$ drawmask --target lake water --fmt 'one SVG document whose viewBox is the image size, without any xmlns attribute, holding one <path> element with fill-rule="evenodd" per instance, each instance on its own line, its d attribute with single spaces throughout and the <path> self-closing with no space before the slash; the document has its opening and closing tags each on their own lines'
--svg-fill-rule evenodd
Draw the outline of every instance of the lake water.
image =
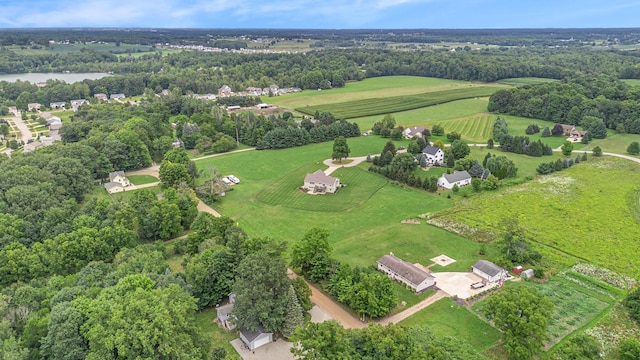
<svg viewBox="0 0 640 360">
<path fill-rule="evenodd" d="M 24 73 L 20 74 L 12 74 L 0 75 L 0 81 L 14 82 L 18 80 L 24 81 L 28 81 L 32 83 L 45 82 L 49 79 L 52 79 L 64 81 L 68 83 L 73 83 L 82 81 L 86 79 L 94 80 L 110 75 L 106 73 Z"/>
</svg>

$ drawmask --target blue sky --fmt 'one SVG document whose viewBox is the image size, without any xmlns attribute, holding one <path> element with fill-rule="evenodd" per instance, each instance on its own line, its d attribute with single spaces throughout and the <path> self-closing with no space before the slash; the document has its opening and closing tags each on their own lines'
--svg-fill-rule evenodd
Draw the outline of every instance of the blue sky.
<svg viewBox="0 0 640 360">
<path fill-rule="evenodd" d="M 337 29 L 360 28 L 505 28 L 640 27 L 640 0 L 583 0 L 579 1 L 557 0 L 216 0 L 133 0 L 125 1 L 89 0 L 0 0 L 0 28 L 47 27 L 95 27 L 190 28 L 316 28 Z"/>
</svg>

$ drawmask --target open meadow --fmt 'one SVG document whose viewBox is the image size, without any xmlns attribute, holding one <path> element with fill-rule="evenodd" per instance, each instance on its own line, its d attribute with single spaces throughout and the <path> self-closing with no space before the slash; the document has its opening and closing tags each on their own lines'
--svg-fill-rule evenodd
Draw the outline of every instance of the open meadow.
<svg viewBox="0 0 640 360">
<path fill-rule="evenodd" d="M 506 217 L 516 217 L 535 243 L 537 249 L 550 261 L 555 269 L 575 263 L 580 259 L 634 277 L 640 276 L 640 257 L 634 256 L 640 246 L 640 230 L 638 226 L 638 201 L 640 177 L 640 165 L 626 160 L 606 157 L 598 158 L 590 157 L 590 159 L 561 172 L 539 177 L 526 183 L 507 188 L 497 193 L 486 193 L 470 198 L 456 201 L 453 207 L 438 215 L 475 228 L 491 231 L 497 229 L 501 220 Z"/>
</svg>

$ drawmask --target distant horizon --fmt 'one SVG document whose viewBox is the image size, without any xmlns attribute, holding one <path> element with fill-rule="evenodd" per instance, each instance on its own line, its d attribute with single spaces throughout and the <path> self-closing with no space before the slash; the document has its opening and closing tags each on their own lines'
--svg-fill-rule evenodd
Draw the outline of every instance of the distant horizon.
<svg viewBox="0 0 640 360">
<path fill-rule="evenodd" d="M 585 0 L 577 4 L 562 1 L 542 0 L 455 0 L 326 0 L 320 3 L 309 0 L 288 1 L 274 0 L 268 2 L 253 0 L 236 0 L 232 2 L 225 0 L 139 0 L 116 6 L 102 0 L 87 0 L 82 2 L 67 0 L 33 0 L 28 2 L 13 0 L 0 0 L 0 29 L 98 28 L 181 29 L 296 29 L 339 30 L 376 29 L 456 29 L 460 30 L 489 29 L 611 29 L 639 28 L 640 24 L 636 16 L 640 11 L 640 0 L 614 0 L 604 3 L 599 0 Z"/>
<path fill-rule="evenodd" d="M 168 27 L 144 27 L 122 26 L 117 27 L 101 26 L 71 26 L 67 27 L 62 26 L 58 27 L 24 27 L 18 28 L 0 27 L 0 31 L 42 30 L 89 30 L 185 30 L 247 30 L 251 31 L 258 30 L 285 30 L 289 31 L 302 30 L 335 31 L 380 31 L 384 30 L 413 31 L 462 31 L 485 30 L 530 30 L 534 31 L 553 30 L 640 30 L 640 26 L 632 27 L 561 27 L 527 28 L 494 28 L 490 27 L 482 28 L 310 28 L 262 27 L 264 28 L 257 27 L 253 28 L 247 27 Z"/>
</svg>

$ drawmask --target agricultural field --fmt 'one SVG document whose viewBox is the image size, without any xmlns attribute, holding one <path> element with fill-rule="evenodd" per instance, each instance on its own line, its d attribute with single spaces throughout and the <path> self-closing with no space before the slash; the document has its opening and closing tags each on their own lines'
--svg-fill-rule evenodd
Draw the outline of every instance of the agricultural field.
<svg viewBox="0 0 640 360">
<path fill-rule="evenodd" d="M 467 307 L 459 305 L 447 298 L 438 301 L 421 311 L 400 322 L 400 324 L 409 327 L 426 326 L 436 335 L 440 337 L 447 336 L 451 336 L 468 341 L 476 351 L 482 352 L 497 345 L 501 337 L 500 332 L 468 310 Z"/>
<path fill-rule="evenodd" d="M 640 177 L 640 165 L 626 160 L 606 157 L 598 158 L 592 157 L 587 161 L 560 172 L 540 177 L 526 183 L 508 188 L 498 193 L 483 193 L 478 196 L 457 201 L 451 209 L 443 211 L 439 215 L 456 222 L 488 231 L 495 229 L 503 218 L 511 216 L 518 218 L 520 224 L 536 243 L 536 247 L 547 259 L 551 268 L 557 269 L 573 264 L 580 259 L 636 278 L 640 276 L 640 258 L 633 256 L 640 245 L 638 226 L 637 208 Z M 601 201 L 606 194 L 607 201 Z M 602 222 L 606 217 L 606 227 Z"/>
<path fill-rule="evenodd" d="M 310 90 L 269 98 L 269 102 L 282 107 L 290 108 L 290 109 L 368 99 L 377 99 L 391 96 L 402 96 L 423 94 L 427 92 L 431 92 L 465 88 L 483 86 L 494 86 L 496 90 L 507 86 L 496 84 L 490 85 L 479 83 L 423 77 L 407 76 L 387 76 L 385 77 L 370 78 L 356 82 L 348 82 L 344 87 L 318 91 Z"/>
<path fill-rule="evenodd" d="M 118 47 L 115 43 L 110 43 L 100 44 L 96 43 L 90 44 L 80 44 L 53 44 L 48 47 L 43 47 L 40 49 L 34 49 L 22 46 L 5 46 L 1 48 L 10 50 L 20 55 L 34 55 L 59 54 L 78 53 L 84 49 L 114 53 L 124 53 L 129 52 L 133 53 L 142 52 L 149 52 L 153 50 L 150 46 L 148 46 L 121 43 Z"/>
<path fill-rule="evenodd" d="M 472 98 L 488 96 L 495 92 L 497 88 L 492 86 L 471 86 L 471 87 L 434 91 L 420 94 L 397 96 L 388 96 L 380 98 L 372 98 L 312 106 L 308 106 L 295 108 L 296 111 L 310 115 L 312 115 L 317 111 L 329 111 L 337 118 L 344 118 L 348 119 L 376 115 L 381 115 L 431 106 L 458 100 Z"/>
<path fill-rule="evenodd" d="M 549 82 L 554 82 L 559 80 L 544 78 L 527 77 L 525 78 L 511 78 L 499 80 L 498 83 L 511 86 L 517 86 L 532 85 L 544 83 Z"/>
</svg>

